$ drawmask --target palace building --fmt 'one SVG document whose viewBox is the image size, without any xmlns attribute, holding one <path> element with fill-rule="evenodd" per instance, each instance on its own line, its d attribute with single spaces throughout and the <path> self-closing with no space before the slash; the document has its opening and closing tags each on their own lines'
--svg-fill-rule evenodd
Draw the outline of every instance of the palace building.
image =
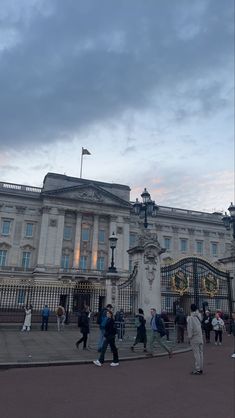
<svg viewBox="0 0 235 418">
<path fill-rule="evenodd" d="M 27 283 L 33 281 L 45 286 L 71 282 L 75 286 L 93 286 L 99 296 L 94 306 L 97 310 L 104 301 L 104 296 L 112 255 L 121 284 L 128 280 L 133 269 L 132 257 L 130 249 L 136 246 L 143 226 L 143 220 L 135 214 L 134 205 L 130 200 L 130 186 L 71 177 L 53 173 L 48 173 L 43 180 L 43 188 L 0 182 L 0 283 Z M 208 213 L 187 209 L 159 206 L 154 216 L 148 216 L 148 230 L 156 235 L 161 246 L 164 250 L 161 255 L 161 265 L 165 266 L 185 257 L 199 257 L 216 266 L 220 265 L 219 260 L 228 257 L 231 245 L 231 234 L 224 227 L 221 213 Z M 114 233 L 117 238 L 117 245 L 114 251 L 110 248 L 109 237 Z M 23 289 L 15 296 L 15 304 L 25 301 L 25 293 Z M 72 307 L 79 305 L 79 296 L 73 297 Z M 60 292 L 60 302 L 63 301 L 63 292 Z M 0 303 L 0 308 L 5 303 L 3 299 Z"/>
</svg>

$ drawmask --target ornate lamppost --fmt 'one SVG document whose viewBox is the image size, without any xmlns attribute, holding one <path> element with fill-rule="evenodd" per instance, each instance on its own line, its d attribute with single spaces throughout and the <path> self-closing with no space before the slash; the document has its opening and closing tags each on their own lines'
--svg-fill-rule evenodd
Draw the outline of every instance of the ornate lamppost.
<svg viewBox="0 0 235 418">
<path fill-rule="evenodd" d="M 231 201 L 230 207 L 229 205 L 228 211 L 230 212 L 230 216 L 226 215 L 228 214 L 226 212 L 225 215 L 222 219 L 227 230 L 230 230 L 232 228 L 233 239 L 235 240 L 235 206 Z"/>
<path fill-rule="evenodd" d="M 112 252 L 111 261 L 111 266 L 109 268 L 109 272 L 114 273 L 118 272 L 117 271 L 117 270 L 114 264 L 114 251 L 117 245 L 117 241 L 118 239 L 114 233 L 113 231 L 113 233 L 109 238 L 110 247 Z"/>
<path fill-rule="evenodd" d="M 148 228 L 148 221 L 147 217 L 150 216 L 156 216 L 157 211 L 158 207 L 155 203 L 155 201 L 151 200 L 151 197 L 149 193 L 145 187 L 144 190 L 141 195 L 143 202 L 139 202 L 138 198 L 137 197 L 136 201 L 133 206 L 134 210 L 134 213 L 142 218 L 144 218 L 144 228 Z"/>
</svg>

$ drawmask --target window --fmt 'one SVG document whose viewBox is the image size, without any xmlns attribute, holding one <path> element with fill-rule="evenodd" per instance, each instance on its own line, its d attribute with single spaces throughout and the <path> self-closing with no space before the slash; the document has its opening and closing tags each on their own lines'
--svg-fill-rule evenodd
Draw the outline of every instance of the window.
<svg viewBox="0 0 235 418">
<path fill-rule="evenodd" d="M 166 248 L 166 250 L 170 250 L 171 248 L 171 238 L 165 237 L 164 240 L 164 248 Z"/>
<path fill-rule="evenodd" d="M 0 250 L 0 266 L 4 266 L 6 265 L 6 261 L 7 251 L 5 250 Z"/>
<path fill-rule="evenodd" d="M 26 269 L 27 268 L 29 268 L 30 264 L 30 259 L 31 253 L 29 252 L 23 252 L 22 263 L 22 267 Z"/>
<path fill-rule="evenodd" d="M 97 264 L 97 269 L 100 270 L 100 271 L 105 269 L 105 261 L 104 257 L 98 257 Z"/>
<path fill-rule="evenodd" d="M 196 241 L 196 252 L 199 254 L 203 254 L 203 242 L 201 241 Z"/>
<path fill-rule="evenodd" d="M 80 269 L 85 270 L 87 269 L 87 257 L 85 256 L 81 256 L 80 259 Z"/>
<path fill-rule="evenodd" d="M 216 243 L 211 243 L 211 250 L 212 256 L 217 256 L 218 254 L 218 244 Z"/>
<path fill-rule="evenodd" d="M 27 223 L 26 226 L 25 236 L 28 237 L 32 237 L 33 235 L 33 224 L 31 223 Z"/>
<path fill-rule="evenodd" d="M 65 269 L 69 269 L 70 256 L 68 255 L 62 255 L 61 260 L 61 268 Z"/>
<path fill-rule="evenodd" d="M 18 304 L 24 305 L 25 301 L 25 299 L 26 293 L 24 289 L 20 289 L 18 292 L 18 296 L 17 300 Z"/>
<path fill-rule="evenodd" d="M 187 252 L 188 244 L 188 240 L 186 239 L 180 239 L 180 251 L 183 252 Z"/>
<path fill-rule="evenodd" d="M 2 234 L 5 235 L 9 235 L 10 231 L 10 229 L 11 221 L 8 220 L 4 220 L 2 223 Z"/>
<path fill-rule="evenodd" d="M 129 242 L 130 248 L 133 248 L 136 244 L 136 235 L 134 234 L 130 234 Z"/>
<path fill-rule="evenodd" d="M 105 231 L 103 230 L 99 230 L 98 237 L 98 242 L 101 243 L 105 243 Z"/>
<path fill-rule="evenodd" d="M 82 228 L 82 241 L 89 241 L 89 229 L 87 228 Z"/>
<path fill-rule="evenodd" d="M 64 234 L 63 236 L 64 240 L 71 240 L 72 236 L 72 227 L 70 226 L 65 226 L 64 229 Z"/>
</svg>

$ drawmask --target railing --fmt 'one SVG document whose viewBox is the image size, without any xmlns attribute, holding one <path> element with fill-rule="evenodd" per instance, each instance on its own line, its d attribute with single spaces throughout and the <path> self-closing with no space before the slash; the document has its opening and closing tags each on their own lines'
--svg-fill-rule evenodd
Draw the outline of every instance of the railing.
<svg viewBox="0 0 235 418">
<path fill-rule="evenodd" d="M 37 193 L 41 193 L 42 189 L 42 188 L 31 186 L 21 185 L 12 183 L 0 182 L 0 188 L 3 189 L 7 189 L 30 192 Z"/>
</svg>

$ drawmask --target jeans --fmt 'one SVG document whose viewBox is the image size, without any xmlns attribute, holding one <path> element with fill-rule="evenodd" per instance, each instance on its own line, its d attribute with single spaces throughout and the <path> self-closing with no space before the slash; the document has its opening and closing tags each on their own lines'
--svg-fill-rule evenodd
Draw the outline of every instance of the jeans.
<svg viewBox="0 0 235 418">
<path fill-rule="evenodd" d="M 219 338 L 219 341 L 221 344 L 222 342 L 222 331 L 220 330 L 215 330 L 215 342 L 217 342 Z"/>
<path fill-rule="evenodd" d="M 115 344 L 115 337 L 111 338 L 104 338 L 103 344 L 102 346 L 101 353 L 99 359 L 100 363 L 104 363 L 104 359 L 105 355 L 108 345 L 109 345 L 111 350 L 113 354 L 113 361 L 114 363 L 118 363 L 119 361 L 118 357 L 118 353 L 117 348 Z"/>
<path fill-rule="evenodd" d="M 98 350 L 100 353 L 103 345 L 104 339 L 104 332 L 105 332 L 104 328 L 100 328 L 100 334 L 98 344 Z"/>
<path fill-rule="evenodd" d="M 44 329 L 44 325 L 45 327 L 46 332 L 48 328 L 48 321 L 49 317 L 47 316 L 42 316 L 42 321 L 41 328 L 42 332 Z"/>
</svg>

